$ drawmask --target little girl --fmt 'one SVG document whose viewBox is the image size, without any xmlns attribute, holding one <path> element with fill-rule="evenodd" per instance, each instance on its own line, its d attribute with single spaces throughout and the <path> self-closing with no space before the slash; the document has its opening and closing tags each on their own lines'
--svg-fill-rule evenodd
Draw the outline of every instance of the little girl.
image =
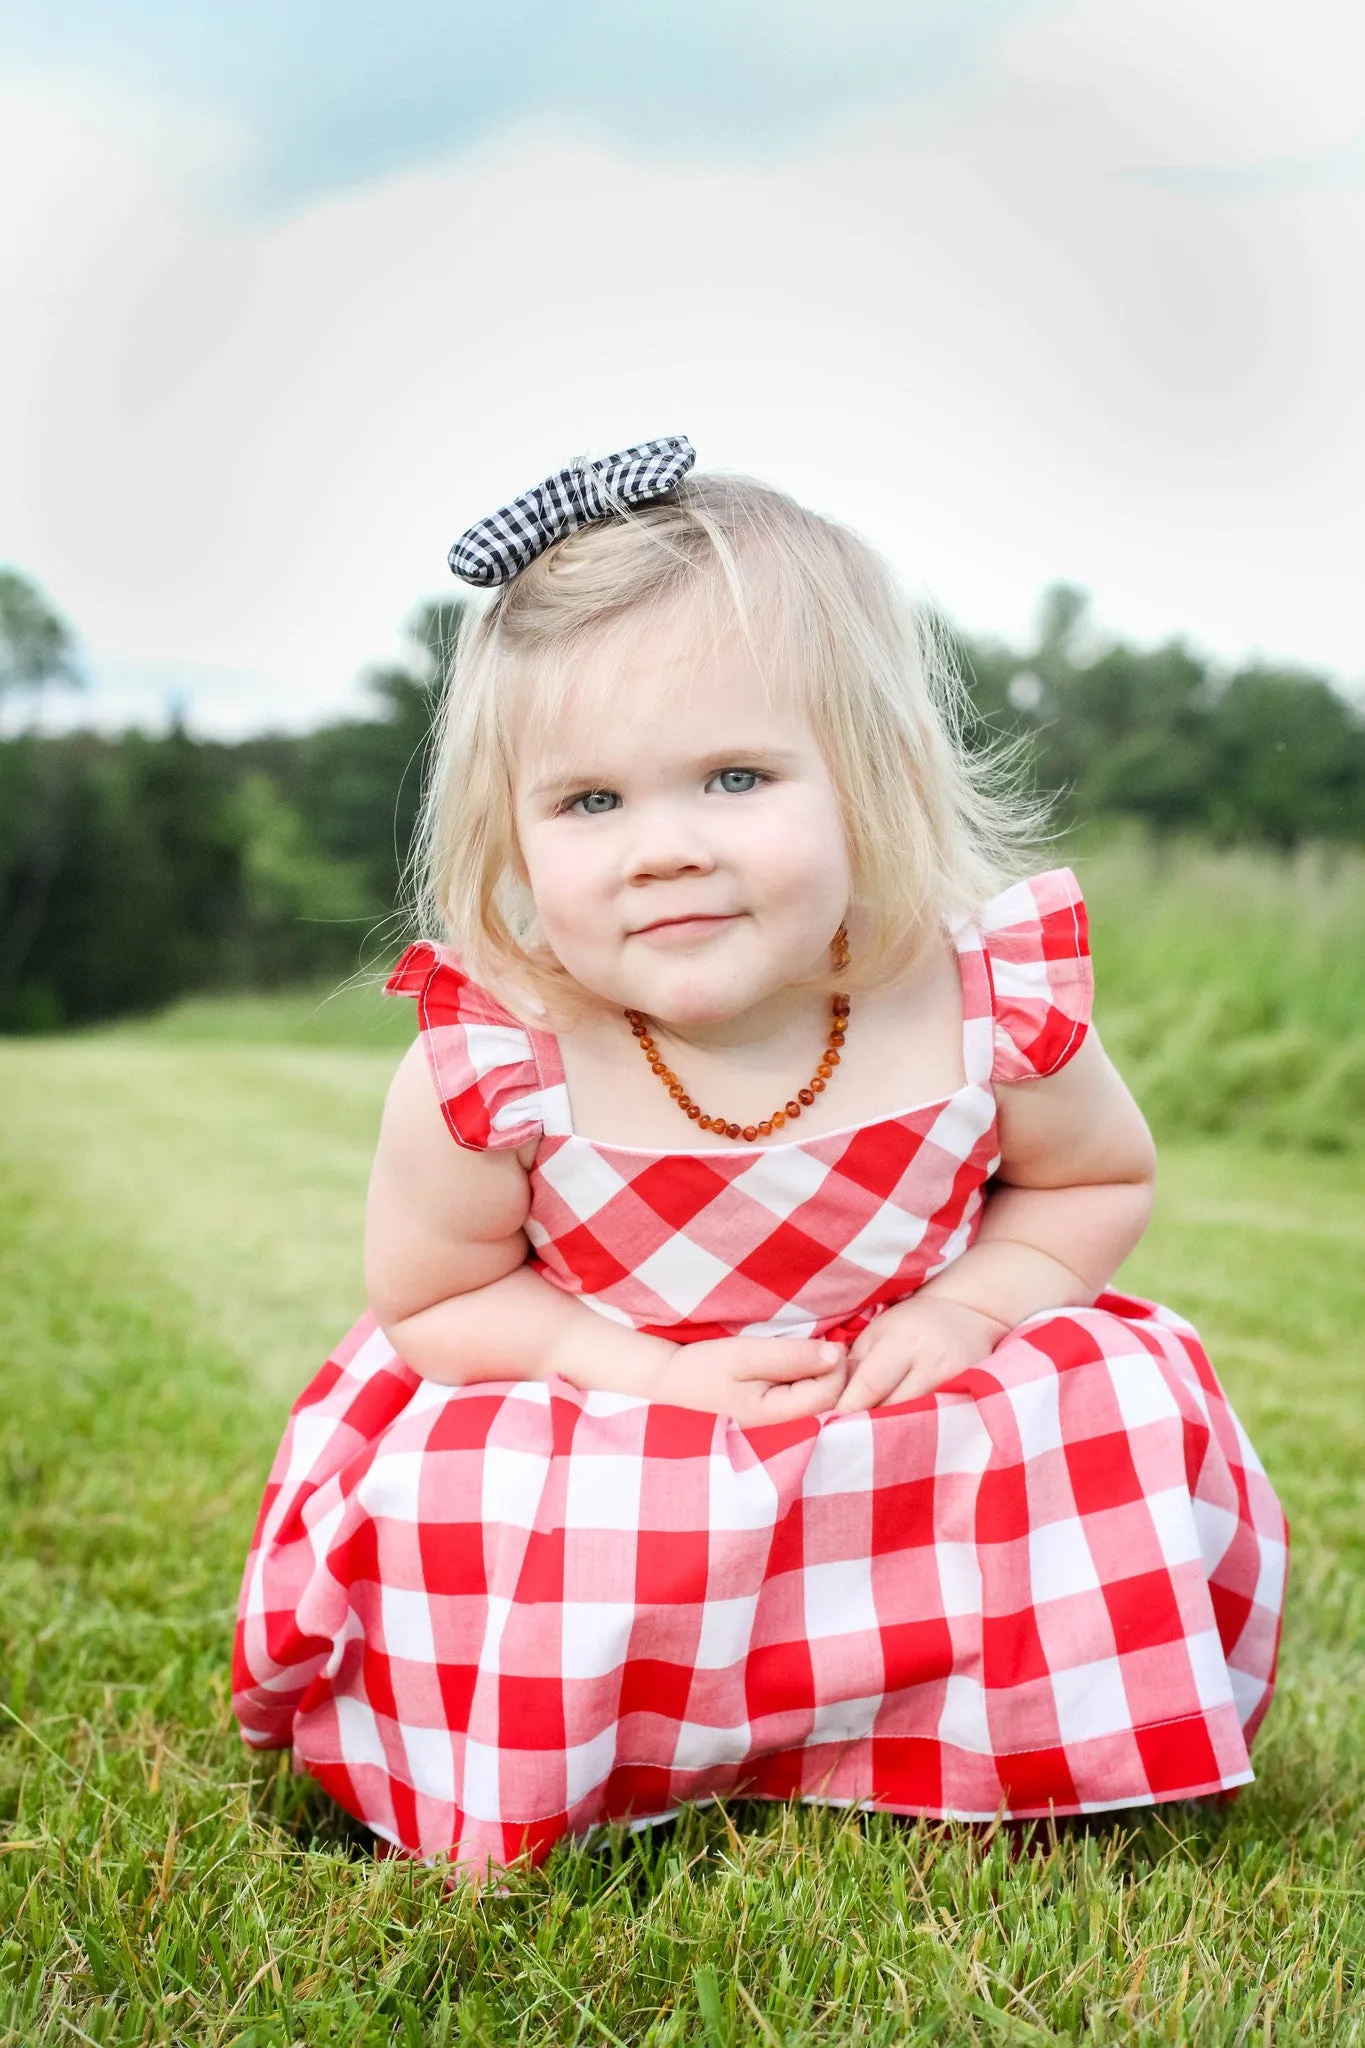
<svg viewBox="0 0 1365 2048">
<path fill-rule="evenodd" d="M 1028 821 L 957 740 L 941 659 L 907 616 L 880 561 L 852 534 L 754 482 L 695 474 L 681 439 L 556 476 L 464 536 L 453 565 L 497 592 L 465 637 L 450 679 L 425 825 L 429 909 L 444 942 L 412 945 L 388 985 L 416 999 L 420 1031 L 389 1092 L 370 1193 L 366 1265 L 372 1306 L 298 1401 L 269 1483 L 242 1593 L 235 1705 L 249 1743 L 283 1748 L 382 1839 L 483 1873 L 611 1818 L 644 1818 L 719 1793 L 971 1819 L 1075 1814 L 1221 1792 L 1251 1780 L 1247 1747 L 1271 1696 L 1287 1540 L 1279 1505 L 1188 1323 L 1107 1286 L 1145 1227 L 1155 1164 L 1146 1125 L 1092 1030 L 1085 908 L 1068 870 L 1009 880 Z"/>
</svg>

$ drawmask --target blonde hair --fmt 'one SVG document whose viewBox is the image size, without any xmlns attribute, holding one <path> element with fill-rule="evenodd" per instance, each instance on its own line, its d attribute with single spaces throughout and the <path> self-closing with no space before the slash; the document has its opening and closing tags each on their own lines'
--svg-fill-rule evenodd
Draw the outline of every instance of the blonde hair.
<svg viewBox="0 0 1365 2048">
<path fill-rule="evenodd" d="M 1015 874 L 1042 826 L 1042 808 L 1019 792 L 1016 760 L 1002 748 L 975 750 L 966 745 L 967 695 L 941 628 L 905 603 L 881 557 L 851 531 L 749 478 L 694 473 L 664 500 L 588 526 L 555 544 L 463 623 L 441 707 L 416 850 L 422 926 L 427 936 L 453 945 L 471 971 L 510 1001 L 563 1007 L 576 987 L 542 941 L 517 850 L 513 797 L 518 746 L 527 730 L 550 731 L 569 697 L 594 688 L 580 657 L 609 633 L 642 633 L 681 614 L 703 643 L 741 632 L 769 688 L 788 692 L 816 735 L 838 796 L 861 930 L 857 957 L 840 981 L 853 990 L 875 986 L 909 967 L 936 926 L 973 913 Z"/>
</svg>

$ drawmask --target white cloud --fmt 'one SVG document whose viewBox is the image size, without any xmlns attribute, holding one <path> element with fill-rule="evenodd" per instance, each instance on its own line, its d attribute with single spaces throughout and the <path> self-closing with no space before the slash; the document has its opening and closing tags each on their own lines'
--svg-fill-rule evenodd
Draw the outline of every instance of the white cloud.
<svg viewBox="0 0 1365 2048">
<path fill-rule="evenodd" d="M 451 592 L 443 551 L 463 525 L 573 453 L 686 430 L 710 465 L 754 470 L 855 523 L 968 624 L 1019 632 L 1047 578 L 1088 581 L 1107 620 L 1146 638 L 1182 628 L 1230 659 L 1252 649 L 1359 671 L 1357 482 L 1365 452 L 1356 367 L 1365 354 L 1365 192 L 1193 197 L 1134 181 L 1133 169 L 1247 163 L 1300 149 L 1308 121 L 1278 31 L 1230 0 L 1138 0 L 1021 24 L 1002 47 L 999 87 L 928 140 L 884 114 L 800 161 L 749 167 L 632 162 L 538 130 L 246 232 L 209 224 L 98 119 L 13 97 L 0 107 L 0 179 L 29 193 L 28 236 L 0 326 L 0 553 L 39 576 L 87 637 L 112 711 L 183 671 L 200 723 L 260 723 L 262 705 L 291 724 L 343 703 L 361 663 L 391 654 L 397 624 L 419 592 Z M 1323 139 L 1345 133 L 1351 110 L 1339 38 L 1303 93 L 1323 96 Z M 1305 45 L 1348 17 L 1310 0 Z"/>
</svg>

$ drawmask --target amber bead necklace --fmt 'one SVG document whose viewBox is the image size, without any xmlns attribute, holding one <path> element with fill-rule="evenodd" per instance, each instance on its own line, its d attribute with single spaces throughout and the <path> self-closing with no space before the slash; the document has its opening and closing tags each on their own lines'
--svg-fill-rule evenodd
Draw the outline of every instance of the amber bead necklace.
<svg viewBox="0 0 1365 2048">
<path fill-rule="evenodd" d="M 759 1122 L 742 1126 L 719 1116 L 712 1116 L 695 1103 L 664 1059 L 650 1033 L 647 1020 L 638 1010 L 626 1009 L 624 1013 L 648 1063 L 680 1110 L 700 1128 L 734 1141 L 752 1144 L 760 1137 L 768 1137 L 813 1105 L 818 1094 L 823 1092 L 840 1062 L 851 1007 L 848 995 L 835 992 L 831 997 L 830 1032 L 824 1051 L 807 1085 L 797 1090 L 794 1098 Z M 841 925 L 830 947 L 836 972 L 847 967 L 849 958 L 846 927 Z"/>
</svg>

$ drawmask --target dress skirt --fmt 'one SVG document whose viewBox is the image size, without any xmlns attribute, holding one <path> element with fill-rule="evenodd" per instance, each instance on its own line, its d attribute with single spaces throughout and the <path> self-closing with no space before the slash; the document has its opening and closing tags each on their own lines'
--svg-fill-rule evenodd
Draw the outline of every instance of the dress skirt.
<svg viewBox="0 0 1365 2048">
<path fill-rule="evenodd" d="M 1225 1792 L 1250 1781 L 1249 1744 L 1270 1700 L 1283 1599 L 1287 1533 L 1279 1503 L 1189 1324 L 1156 1305 L 1110 1292 L 1092 1308 L 1040 1314 L 934 1395 L 865 1413 L 745 1430 L 723 1417 L 549 1382 L 446 1388 L 421 1380 L 398 1359 L 370 1316 L 359 1322 L 296 1404 L 273 1469 L 244 1579 L 235 1664 L 235 1707 L 249 1744 L 283 1749 L 379 1837 L 421 1857 L 445 1856 L 475 1872 L 544 1857 L 559 1837 L 716 1795 L 825 1801 L 905 1814 L 980 1820 L 1072 1815 Z"/>
</svg>

